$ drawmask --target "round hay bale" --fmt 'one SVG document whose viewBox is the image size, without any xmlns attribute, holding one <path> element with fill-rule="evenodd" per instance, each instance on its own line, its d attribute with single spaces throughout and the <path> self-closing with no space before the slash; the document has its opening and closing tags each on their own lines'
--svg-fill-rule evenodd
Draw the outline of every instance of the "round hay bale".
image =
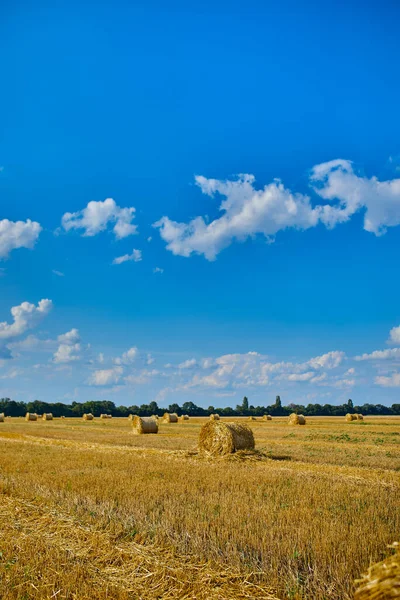
<svg viewBox="0 0 400 600">
<path fill-rule="evenodd" d="M 157 423 L 159 419 L 159 416 L 157 415 L 152 415 L 152 417 Z"/>
<path fill-rule="evenodd" d="M 92 421 L 94 419 L 94 415 L 91 413 L 89 413 L 85 414 L 87 413 L 83 414 L 83 420 L 86 421 Z"/>
<path fill-rule="evenodd" d="M 65 419 L 67 418 L 63 415 L 59 418 L 64 419 Z"/>
<path fill-rule="evenodd" d="M 35 413 L 31 413 L 27 412 L 25 416 L 25 420 L 28 421 L 37 421 L 37 415 Z"/>
<path fill-rule="evenodd" d="M 4 413 L 0 413 L 0 422 L 4 422 L 5 421 L 5 417 Z"/>
<path fill-rule="evenodd" d="M 361 421 L 363 421 L 364 418 L 362 414 L 356 414 L 354 415 L 356 419 L 356 420 Z"/>
<path fill-rule="evenodd" d="M 352 414 L 348 413 L 347 413 L 345 417 L 346 422 L 353 422 L 351 421 L 356 420 L 356 416 Z"/>
<path fill-rule="evenodd" d="M 164 413 L 163 420 L 164 423 L 177 423 L 178 421 L 178 415 L 175 413 Z"/>
<path fill-rule="evenodd" d="M 158 423 L 151 417 L 144 417 L 134 416 L 132 423 L 132 430 L 134 434 L 158 434 Z"/>
<path fill-rule="evenodd" d="M 100 419 L 105 420 L 103 419 L 108 419 L 108 415 L 106 414 L 101 414 L 100 417 Z"/>
<path fill-rule="evenodd" d="M 304 416 L 303 415 L 299 415 L 295 413 L 293 413 L 289 416 L 288 421 L 288 423 L 291 425 L 304 425 L 306 424 L 306 420 Z"/>
<path fill-rule="evenodd" d="M 128 415 L 128 420 L 132 421 L 135 415 L 131 414 Z"/>
<path fill-rule="evenodd" d="M 216 421 L 220 420 L 220 418 L 219 414 L 215 413 L 216 414 L 210 414 L 210 420 L 212 421 Z"/>
<path fill-rule="evenodd" d="M 53 414 L 51 413 L 44 413 L 42 416 L 42 420 L 47 421 L 53 420 Z"/>
<path fill-rule="evenodd" d="M 397 542 L 391 546 L 397 552 L 384 560 L 369 567 L 367 574 L 361 579 L 357 581 L 358 587 L 354 596 L 354 600 L 388 600 L 400 598 L 400 544 Z"/>
<path fill-rule="evenodd" d="M 200 431 L 199 442 L 199 451 L 215 456 L 222 455 L 231 454 L 239 450 L 253 450 L 255 446 L 253 431 L 246 425 L 234 422 L 227 422 L 209 421 L 203 425 Z"/>
<path fill-rule="evenodd" d="M 256 421 L 256 417 L 253 416 L 249 416 L 248 420 L 251 421 Z"/>
<path fill-rule="evenodd" d="M 270 415 L 263 415 L 262 420 L 264 421 L 268 421 L 272 420 L 272 416 Z"/>
</svg>

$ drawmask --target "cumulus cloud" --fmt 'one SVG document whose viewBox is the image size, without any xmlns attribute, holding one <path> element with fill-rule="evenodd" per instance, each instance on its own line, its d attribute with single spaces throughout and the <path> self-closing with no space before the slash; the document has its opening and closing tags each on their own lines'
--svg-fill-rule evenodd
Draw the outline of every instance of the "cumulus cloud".
<svg viewBox="0 0 400 600">
<path fill-rule="evenodd" d="M 192 358 L 193 359 L 189 359 L 179 364 L 178 367 L 180 369 L 189 369 L 194 367 L 197 366 L 197 363 L 196 359 Z"/>
<path fill-rule="evenodd" d="M 310 359 L 307 363 L 310 367 L 316 369 L 320 368 L 331 369 L 337 368 L 341 363 L 345 357 L 345 353 L 341 351 L 332 351 L 325 354 Z"/>
<path fill-rule="evenodd" d="M 289 381 L 299 382 L 308 381 L 314 377 L 315 373 L 313 372 L 308 372 L 304 373 L 296 374 L 292 373 L 284 376 Z"/>
<path fill-rule="evenodd" d="M 63 363 L 64 364 L 76 361 L 80 359 L 79 353 L 81 349 L 81 345 L 78 343 L 70 345 L 71 344 L 60 344 L 58 348 L 54 354 L 53 362 L 59 364 Z"/>
<path fill-rule="evenodd" d="M 131 347 L 128 351 L 124 352 L 121 356 L 114 359 L 113 362 L 118 365 L 127 365 L 131 364 L 137 359 L 139 352 L 137 347 Z"/>
<path fill-rule="evenodd" d="M 164 271 L 165 270 L 159 267 L 155 267 L 153 270 L 153 273 L 158 274 L 156 273 L 162 274 Z"/>
<path fill-rule="evenodd" d="M 6 259 L 11 251 L 22 247 L 31 249 L 37 240 L 42 229 L 41 225 L 37 222 L 29 220 L 13 222 L 6 219 L 0 220 L 0 258 Z"/>
<path fill-rule="evenodd" d="M 396 359 L 400 358 L 400 348 L 391 348 L 393 349 L 377 350 L 369 354 L 365 353 L 361 355 L 355 357 L 355 361 L 375 360 L 379 360 Z"/>
<path fill-rule="evenodd" d="M 64 277 L 64 273 L 60 271 L 52 269 L 54 270 L 52 270 L 53 274 L 54 274 L 60 277 Z"/>
<path fill-rule="evenodd" d="M 81 350 L 80 339 L 79 331 L 75 327 L 68 332 L 58 336 L 57 341 L 60 343 L 56 351 L 53 356 L 53 362 L 59 364 L 65 364 L 73 362 L 78 360 L 81 358 L 79 354 Z"/>
<path fill-rule="evenodd" d="M 51 300 L 47 299 L 41 299 L 37 306 L 28 302 L 24 302 L 17 306 L 11 308 L 11 314 L 13 318 L 13 322 L 10 324 L 6 322 L 0 322 L 0 339 L 11 339 L 23 334 L 26 331 L 35 327 L 40 321 L 44 317 L 49 313 L 53 305 Z"/>
<path fill-rule="evenodd" d="M 92 201 L 88 203 L 87 207 L 80 211 L 73 213 L 66 212 L 62 218 L 62 226 L 67 231 L 74 229 L 84 229 L 83 236 L 94 236 L 107 229 L 108 225 L 113 225 L 112 229 L 116 238 L 121 239 L 137 233 L 137 226 L 131 223 L 135 217 L 135 208 L 131 207 L 127 208 L 122 208 L 117 205 L 113 199 L 109 198 L 103 201 Z"/>
<path fill-rule="evenodd" d="M 378 385 L 384 387 L 400 387 L 400 373 L 393 373 L 392 375 L 388 376 L 377 376 L 374 381 Z"/>
<path fill-rule="evenodd" d="M 396 326 L 398 327 L 393 327 L 390 331 L 389 335 L 389 339 L 387 343 L 392 344 L 400 344 L 400 326 Z"/>
<path fill-rule="evenodd" d="M 110 369 L 97 370 L 92 373 L 88 381 L 89 385 L 100 386 L 104 386 L 111 385 L 117 383 L 120 379 L 123 373 L 123 367 L 117 366 Z"/>
<path fill-rule="evenodd" d="M 204 194 L 213 197 L 217 194 L 223 198 L 219 206 L 222 216 L 209 222 L 205 217 L 199 216 L 187 223 L 173 221 L 166 215 L 154 224 L 172 254 L 188 257 L 194 254 L 204 255 L 207 260 L 214 260 L 219 252 L 231 244 L 234 240 L 242 241 L 260 234 L 269 242 L 280 231 L 290 228 L 304 230 L 315 226 L 320 223 L 330 228 L 347 221 L 358 211 L 364 210 L 364 229 L 379 235 L 385 232 L 386 227 L 400 225 L 400 179 L 380 181 L 375 177 L 369 178 L 356 174 L 352 161 L 337 159 L 312 167 L 310 174 L 310 183 L 313 190 L 319 197 L 330 203 L 313 205 L 308 195 L 293 192 L 284 186 L 280 180 L 276 180 L 260 189 L 255 189 L 255 177 L 249 174 L 239 175 L 237 179 L 225 181 L 196 176 L 196 183 Z"/>
<path fill-rule="evenodd" d="M 131 261 L 138 262 L 142 260 L 142 254 L 141 250 L 135 249 L 133 249 L 132 253 L 123 255 L 124 256 L 116 257 L 113 261 L 112 265 L 118 265 L 128 261 Z"/>
</svg>

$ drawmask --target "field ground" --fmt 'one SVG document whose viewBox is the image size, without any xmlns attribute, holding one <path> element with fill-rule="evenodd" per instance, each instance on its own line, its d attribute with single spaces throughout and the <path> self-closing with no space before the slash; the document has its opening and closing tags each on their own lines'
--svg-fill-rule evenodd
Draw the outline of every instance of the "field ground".
<svg viewBox="0 0 400 600">
<path fill-rule="evenodd" d="M 76 419 L 30 422 L 15 418 L 0 424 L 0 599 L 20 599 L 117 600 L 190 599 L 205 600 L 253 598 L 280 599 L 346 600 L 353 597 L 354 581 L 370 564 L 385 557 L 387 545 L 400 538 L 400 417 L 366 417 L 364 422 L 345 423 L 344 418 L 308 418 L 305 426 L 290 427 L 283 418 L 248 423 L 254 430 L 258 454 L 212 459 L 199 456 L 195 450 L 202 419 L 196 417 L 185 423 L 161 425 L 158 435 L 133 436 L 128 419 L 86 422 Z"/>
</svg>

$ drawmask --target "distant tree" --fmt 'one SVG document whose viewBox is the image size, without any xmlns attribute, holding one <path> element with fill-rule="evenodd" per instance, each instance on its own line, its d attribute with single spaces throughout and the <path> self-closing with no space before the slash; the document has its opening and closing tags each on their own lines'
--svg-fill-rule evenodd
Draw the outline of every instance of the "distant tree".
<svg viewBox="0 0 400 600">
<path fill-rule="evenodd" d="M 169 405 L 168 410 L 168 412 L 173 413 L 179 413 L 181 412 L 181 408 L 180 407 L 177 403 L 172 403 L 174 404 Z"/>
</svg>

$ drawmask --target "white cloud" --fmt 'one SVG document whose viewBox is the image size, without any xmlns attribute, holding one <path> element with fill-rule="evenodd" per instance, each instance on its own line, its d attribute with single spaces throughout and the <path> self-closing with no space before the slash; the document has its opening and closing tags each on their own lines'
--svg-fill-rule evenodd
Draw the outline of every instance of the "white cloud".
<svg viewBox="0 0 400 600">
<path fill-rule="evenodd" d="M 80 342 L 80 335 L 78 329 L 74 328 L 64 334 L 59 335 L 57 339 L 60 343 L 69 344 L 75 344 L 79 342 Z"/>
<path fill-rule="evenodd" d="M 117 205 L 113 199 L 109 198 L 103 201 L 92 201 L 88 203 L 87 207 L 80 211 L 73 213 L 66 212 L 62 218 L 62 225 L 67 232 L 73 229 L 84 229 L 83 236 L 95 236 L 100 232 L 105 230 L 109 224 L 113 224 L 113 232 L 118 240 L 137 233 L 137 226 L 132 224 L 135 214 L 135 208 L 131 207 L 127 208 L 122 208 Z"/>
<path fill-rule="evenodd" d="M 354 375 L 355 373 L 355 368 L 353 367 L 351 368 L 349 368 L 345 373 L 345 375 Z"/>
<path fill-rule="evenodd" d="M 353 379 L 342 378 L 344 379 L 340 379 L 332 383 L 333 386 L 339 388 L 339 389 L 353 387 L 355 384 L 355 380 Z"/>
<path fill-rule="evenodd" d="M 148 383 L 151 379 L 159 374 L 159 371 L 154 369 L 150 370 L 143 369 L 140 373 L 134 374 L 129 375 L 124 378 L 125 382 L 131 384 L 144 384 Z"/>
<path fill-rule="evenodd" d="M 393 344 L 399 344 L 400 342 L 400 326 L 396 326 L 398 327 L 394 327 L 390 330 L 388 343 Z"/>
<path fill-rule="evenodd" d="M 383 360 L 400 358 L 400 348 L 391 348 L 393 349 L 377 350 L 369 354 L 365 353 L 359 356 L 356 356 L 355 359 L 357 361 L 374 360 Z"/>
<path fill-rule="evenodd" d="M 53 362 L 59 364 L 64 364 L 76 361 L 80 359 L 79 353 L 81 350 L 81 345 L 78 343 L 74 344 L 60 344 L 58 348 L 54 354 Z"/>
<path fill-rule="evenodd" d="M 159 267 L 156 267 L 153 269 L 153 273 L 157 273 L 162 274 L 164 271 L 165 270 Z"/>
<path fill-rule="evenodd" d="M 394 373 L 390 376 L 377 376 L 374 380 L 377 385 L 384 387 L 400 387 L 400 373 Z"/>
<path fill-rule="evenodd" d="M 53 268 L 52 273 L 60 277 L 64 277 L 64 273 L 60 271 L 56 270 L 55 271 Z"/>
<path fill-rule="evenodd" d="M 192 358 L 193 359 L 189 359 L 179 364 L 178 367 L 180 369 L 189 369 L 194 367 L 197 366 L 197 363 L 196 359 Z"/>
<path fill-rule="evenodd" d="M 315 373 L 313 372 L 305 372 L 307 373 L 295 374 L 293 373 L 283 376 L 289 381 L 299 382 L 308 381 L 314 377 Z"/>
<path fill-rule="evenodd" d="M 325 200 L 338 200 L 339 204 L 335 207 L 331 206 L 321 207 L 321 221 L 331 228 L 338 223 L 346 221 L 359 210 L 364 209 L 364 229 L 377 235 L 385 233 L 387 227 L 400 225 L 400 178 L 387 181 L 380 181 L 375 177 L 369 178 L 355 174 L 352 161 L 339 159 L 315 166 L 311 173 L 311 181 L 317 194 Z"/>
<path fill-rule="evenodd" d="M 146 364 L 149 365 L 153 364 L 155 361 L 155 360 L 150 353 L 148 353 L 146 359 Z"/>
<path fill-rule="evenodd" d="M 9 324 L 6 322 L 0 322 L 0 339 L 11 339 L 24 333 L 29 329 L 31 329 L 37 325 L 43 317 L 49 313 L 52 307 L 52 301 L 47 299 L 41 299 L 37 306 L 28 302 L 24 302 L 17 306 L 11 308 L 11 312 L 13 319 L 13 323 Z"/>
<path fill-rule="evenodd" d="M 13 222 L 6 219 L 0 220 L 0 258 L 6 259 L 11 251 L 22 247 L 32 249 L 38 238 L 42 229 L 41 225 L 37 222 L 29 220 Z"/>
<path fill-rule="evenodd" d="M 277 180 L 260 190 L 254 188 L 254 175 L 243 174 L 235 181 L 223 181 L 197 176 L 195 181 L 203 193 L 213 197 L 217 193 L 225 198 L 218 207 L 225 214 L 209 223 L 202 217 L 197 217 L 188 223 L 178 223 L 165 216 L 153 225 L 160 230 L 160 235 L 167 244 L 167 248 L 174 254 L 189 257 L 192 253 L 203 254 L 207 260 L 214 260 L 219 252 L 231 244 L 234 239 L 242 241 L 257 234 L 262 234 L 268 239 L 279 231 L 290 227 L 305 229 L 315 226 L 318 222 L 320 212 L 312 207 L 309 197 L 301 194 L 293 194 Z"/>
<path fill-rule="evenodd" d="M 315 376 L 312 378 L 310 380 L 311 383 L 318 383 L 325 380 L 327 378 L 327 374 L 325 373 L 323 373 L 323 374 Z"/>
<path fill-rule="evenodd" d="M 138 262 L 142 260 L 142 254 L 141 250 L 135 249 L 133 249 L 132 253 L 123 255 L 124 256 L 116 257 L 113 261 L 112 265 L 118 265 L 128 261 L 131 261 Z"/>
<path fill-rule="evenodd" d="M 347 221 L 358 211 L 364 210 L 364 229 L 379 235 L 385 232 L 386 227 L 400 225 L 400 178 L 381 182 L 376 177 L 368 178 L 356 174 L 351 161 L 339 159 L 313 166 L 310 173 L 310 183 L 315 193 L 329 204 L 312 205 L 309 196 L 293 192 L 286 188 L 280 180 L 275 180 L 261 189 L 254 188 L 254 175 L 239 175 L 238 179 L 233 181 L 225 181 L 196 176 L 196 182 L 202 192 L 212 197 L 217 193 L 224 198 L 219 207 L 223 214 L 210 222 L 200 216 L 188 222 L 175 222 L 165 215 L 154 224 L 172 254 L 188 257 L 194 254 L 204 255 L 207 260 L 214 260 L 219 252 L 231 244 L 234 240 L 243 241 L 258 234 L 263 235 L 268 242 L 278 232 L 288 228 L 303 230 L 313 227 L 320 223 L 330 228 Z"/>
<path fill-rule="evenodd" d="M 325 354 L 310 359 L 307 363 L 310 367 L 315 369 L 322 368 L 330 369 L 337 368 L 341 363 L 345 357 L 345 353 L 341 351 L 332 351 Z"/>
<path fill-rule="evenodd" d="M 79 360 L 81 358 L 79 354 L 81 350 L 80 337 L 78 329 L 74 328 L 64 334 L 58 336 L 57 340 L 60 344 L 57 349 L 53 356 L 53 362 L 59 364 L 65 364 Z"/>
<path fill-rule="evenodd" d="M 105 386 L 117 383 L 120 379 L 123 372 L 123 368 L 119 366 L 109 369 L 97 370 L 92 373 L 89 379 L 88 384 L 96 386 Z"/>
<path fill-rule="evenodd" d="M 131 364 L 137 359 L 139 352 L 137 347 L 131 347 L 129 350 L 124 353 L 123 353 L 121 357 L 118 357 L 113 360 L 114 363 L 120 365 L 122 364 L 127 365 Z"/>
</svg>

